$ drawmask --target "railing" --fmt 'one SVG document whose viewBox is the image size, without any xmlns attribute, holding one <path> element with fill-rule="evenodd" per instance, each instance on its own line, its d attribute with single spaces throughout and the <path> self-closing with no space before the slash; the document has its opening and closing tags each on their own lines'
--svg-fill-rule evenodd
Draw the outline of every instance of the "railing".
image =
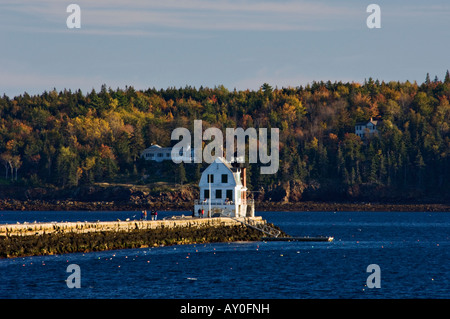
<svg viewBox="0 0 450 319">
<path fill-rule="evenodd" d="M 281 233 L 281 231 L 268 225 L 264 223 L 260 223 L 250 219 L 244 219 L 244 220 L 236 218 L 232 218 L 235 220 L 247 226 L 255 229 L 261 232 L 270 237 L 277 238 Z"/>
<path fill-rule="evenodd" d="M 211 204 L 212 206 L 217 205 L 232 205 L 236 204 L 232 201 L 228 201 L 220 199 L 213 199 L 209 200 L 205 199 L 207 200 L 194 200 L 194 204 L 197 205 L 207 205 Z"/>
<path fill-rule="evenodd" d="M 196 199 L 195 201 L 194 199 L 194 205 L 207 205 L 211 204 L 212 206 L 217 205 L 233 205 L 236 203 L 233 201 L 229 201 L 221 199 L 213 199 L 207 200 L 209 199 L 201 200 Z M 254 200 L 252 199 L 241 199 L 240 205 L 254 205 Z"/>
</svg>

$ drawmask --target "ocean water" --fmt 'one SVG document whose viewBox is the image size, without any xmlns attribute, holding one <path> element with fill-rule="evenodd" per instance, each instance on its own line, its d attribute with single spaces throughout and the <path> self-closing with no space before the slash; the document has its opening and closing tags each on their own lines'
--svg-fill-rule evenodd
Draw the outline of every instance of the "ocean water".
<svg viewBox="0 0 450 319">
<path fill-rule="evenodd" d="M 357 212 L 256 212 L 270 222 L 274 223 L 293 236 L 334 236 L 334 242 L 240 242 L 160 247 L 7 259 L 0 259 L 0 298 L 122 298 L 249 299 L 368 298 L 450 298 L 450 213 Z M 0 223 L 59 221 L 132 219 L 136 212 L 4 212 L 0 213 Z M 71 264 L 79 265 L 81 288 L 68 288 L 66 281 L 71 274 L 66 269 Z M 367 272 L 367 267 L 373 264 L 379 265 L 379 288 L 369 288 L 366 282 L 373 272 Z M 183 212 L 161 212 L 159 218 Z"/>
</svg>

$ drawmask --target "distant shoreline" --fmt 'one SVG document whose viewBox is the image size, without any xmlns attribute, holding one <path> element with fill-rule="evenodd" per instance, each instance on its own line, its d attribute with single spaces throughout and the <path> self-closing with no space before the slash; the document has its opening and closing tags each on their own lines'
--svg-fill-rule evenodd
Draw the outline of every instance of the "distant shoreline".
<svg viewBox="0 0 450 319">
<path fill-rule="evenodd" d="M 263 203 L 256 207 L 256 210 L 264 211 L 268 210 L 273 211 L 345 211 L 366 211 L 381 212 L 385 211 L 400 212 L 450 212 L 450 204 L 441 204 L 433 203 L 427 204 L 423 203 L 417 204 L 404 204 L 382 203 L 358 202 L 349 203 L 331 202 L 299 202 L 295 203 L 281 203 L 277 205 Z"/>
<path fill-rule="evenodd" d="M 128 201 L 119 202 L 109 201 L 96 201 L 88 202 L 69 200 L 53 200 L 49 201 L 37 200 L 31 200 L 21 201 L 13 199 L 0 199 L 0 211 L 10 210 L 23 211 L 74 211 L 78 210 L 85 211 L 138 211 L 146 209 L 154 209 L 162 211 L 191 211 L 194 203 L 186 202 L 171 202 L 167 203 L 159 202 L 149 203 L 144 205 L 140 203 L 135 203 Z M 388 211 L 411 212 L 450 212 L 450 204 L 440 203 L 415 203 L 411 204 L 397 203 L 380 203 L 358 202 L 320 202 L 307 201 L 303 202 L 290 203 L 268 202 L 256 202 L 256 211 L 365 211 Z"/>
</svg>

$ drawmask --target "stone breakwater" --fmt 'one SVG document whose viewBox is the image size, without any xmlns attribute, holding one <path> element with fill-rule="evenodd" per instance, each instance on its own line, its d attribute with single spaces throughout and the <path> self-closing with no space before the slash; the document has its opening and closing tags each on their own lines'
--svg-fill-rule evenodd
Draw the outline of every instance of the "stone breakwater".
<svg viewBox="0 0 450 319">
<path fill-rule="evenodd" d="M 124 231 L 129 232 L 135 230 L 152 230 L 160 228 L 191 227 L 216 227 L 233 226 L 242 225 L 237 220 L 245 221 L 249 221 L 266 224 L 266 221 L 259 216 L 257 217 L 235 219 L 223 217 L 211 218 L 196 218 L 186 217 L 152 221 L 146 220 L 117 221 L 89 222 L 62 222 L 40 223 L 8 224 L 0 225 L 0 236 L 20 236 L 37 235 L 57 233 L 85 233 L 92 232 L 113 231 L 117 232 Z"/>
<path fill-rule="evenodd" d="M 257 230 L 246 226 L 236 220 L 229 218 L 187 218 L 153 221 L 126 221 L 92 222 L 35 223 L 29 224 L 10 224 L 0 225 L 0 257 L 13 257 L 37 255 L 46 255 L 76 252 L 87 252 L 113 249 L 136 248 L 165 245 L 202 243 L 215 242 L 246 241 L 254 241 L 261 240 L 263 234 Z M 268 223 L 260 217 L 245 218 L 246 222 L 265 224 Z"/>
</svg>

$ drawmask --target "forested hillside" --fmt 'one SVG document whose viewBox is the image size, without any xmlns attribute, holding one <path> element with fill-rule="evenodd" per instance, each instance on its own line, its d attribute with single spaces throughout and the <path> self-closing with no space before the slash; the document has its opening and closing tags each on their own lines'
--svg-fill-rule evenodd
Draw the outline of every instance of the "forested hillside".
<svg viewBox="0 0 450 319">
<path fill-rule="evenodd" d="M 114 182 L 144 184 L 161 180 L 174 183 L 187 182 L 196 183 L 203 166 L 195 164 L 177 165 L 171 162 L 158 164 L 140 159 L 140 152 L 154 142 L 162 146 L 171 146 L 171 131 L 178 127 L 187 127 L 192 133 L 194 119 L 203 119 L 203 130 L 212 125 L 223 130 L 228 127 L 280 128 L 280 169 L 276 175 L 260 175 L 257 165 L 249 165 L 248 181 L 256 197 L 273 200 L 294 201 L 309 199 L 317 200 L 358 199 L 365 200 L 427 198 L 438 201 L 448 200 L 450 192 L 450 78 L 448 70 L 444 81 L 427 79 L 421 84 L 406 82 L 381 82 L 370 79 L 364 83 L 316 82 L 304 87 L 278 89 L 264 83 L 258 91 L 231 91 L 222 86 L 213 88 L 193 87 L 138 91 L 132 87 L 112 89 L 104 85 L 100 90 L 87 93 L 55 90 L 32 96 L 25 93 L 21 96 L 0 98 L 0 170 L 0 182 L 4 185 L 32 187 L 69 188 L 101 182 Z M 363 141 L 355 133 L 355 123 L 367 121 L 373 116 L 382 119 L 379 135 Z"/>
</svg>

